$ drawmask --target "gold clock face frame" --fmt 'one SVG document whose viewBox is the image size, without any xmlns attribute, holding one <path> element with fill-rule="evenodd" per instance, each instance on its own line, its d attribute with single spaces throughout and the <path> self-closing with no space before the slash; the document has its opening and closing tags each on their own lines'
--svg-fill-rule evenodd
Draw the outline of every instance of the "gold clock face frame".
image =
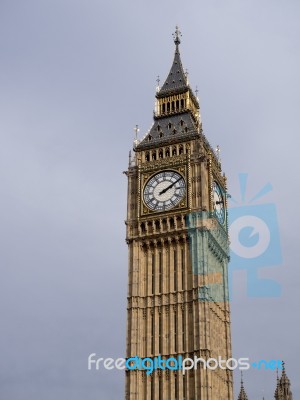
<svg viewBox="0 0 300 400">
<path fill-rule="evenodd" d="M 215 215 L 220 223 L 220 224 L 224 225 L 226 221 L 226 214 L 224 204 L 224 194 L 219 184 L 215 181 L 213 183 L 213 206 Z"/>
<path fill-rule="evenodd" d="M 154 174 L 147 180 L 144 186 L 142 196 L 144 205 L 146 206 L 149 211 L 156 212 L 161 212 L 168 211 L 174 208 L 179 205 L 181 201 L 185 198 L 186 192 L 186 183 L 184 178 L 182 174 L 177 171 L 168 169 L 168 170 L 161 171 Z"/>
</svg>

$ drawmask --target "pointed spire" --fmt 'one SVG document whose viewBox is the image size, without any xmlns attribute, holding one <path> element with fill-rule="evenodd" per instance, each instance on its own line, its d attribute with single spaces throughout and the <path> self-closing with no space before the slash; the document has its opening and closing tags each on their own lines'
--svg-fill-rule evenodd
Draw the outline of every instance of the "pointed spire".
<svg viewBox="0 0 300 400">
<path fill-rule="evenodd" d="M 180 39 L 182 35 L 177 25 L 176 28 L 175 33 L 173 33 L 174 42 L 176 47 L 175 48 L 175 52 L 172 66 L 169 73 L 167 78 L 159 92 L 160 97 L 161 96 L 171 92 L 189 88 L 188 87 L 187 78 L 182 65 L 179 49 Z"/>
<path fill-rule="evenodd" d="M 150 148 L 160 143 L 172 143 L 185 140 L 188 138 L 195 138 L 199 136 L 202 131 L 199 102 L 188 83 L 187 75 L 184 71 L 181 60 L 179 49 L 181 33 L 177 26 L 173 37 L 175 45 L 175 52 L 173 62 L 167 78 L 162 86 L 160 86 L 160 77 L 157 81 L 156 92 L 156 98 L 154 114 L 154 122 L 150 130 L 140 142 L 136 138 L 135 152 L 145 148 Z"/>
<path fill-rule="evenodd" d="M 282 374 L 280 378 L 279 378 L 277 369 L 277 383 L 276 387 L 275 394 L 274 393 L 275 400 L 292 400 L 293 398 L 291 390 L 291 386 L 290 381 L 286 373 L 285 364 L 284 360 L 283 362 L 282 360 Z"/>
<path fill-rule="evenodd" d="M 241 373 L 241 387 L 240 392 L 238 398 L 238 400 L 248 400 L 248 397 L 246 393 L 244 388 L 243 375 L 242 370 Z"/>
</svg>

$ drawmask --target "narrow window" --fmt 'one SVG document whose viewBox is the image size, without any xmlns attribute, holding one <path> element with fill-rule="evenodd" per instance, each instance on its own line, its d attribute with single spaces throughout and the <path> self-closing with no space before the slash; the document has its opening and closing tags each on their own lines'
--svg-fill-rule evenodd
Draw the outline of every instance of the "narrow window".
<svg viewBox="0 0 300 400">
<path fill-rule="evenodd" d="M 151 387 L 151 400 L 155 400 L 155 376 L 156 375 L 152 374 Z"/>
<path fill-rule="evenodd" d="M 153 252 L 152 257 L 152 294 L 155 294 L 155 255 Z"/>
<path fill-rule="evenodd" d="M 178 328 L 177 324 L 178 320 L 177 316 L 177 312 L 175 309 L 174 314 L 174 352 L 177 353 L 177 332 Z"/>
<path fill-rule="evenodd" d="M 182 311 L 182 351 L 185 352 L 185 305 Z"/>
<path fill-rule="evenodd" d="M 160 375 L 158 379 L 159 379 L 159 400 L 163 400 L 163 388 L 162 379 Z"/>
<path fill-rule="evenodd" d="M 177 252 L 178 251 L 174 250 L 174 291 L 177 291 L 177 285 L 178 287 L 177 282 Z"/>
<path fill-rule="evenodd" d="M 160 252 L 159 255 L 159 293 L 162 293 L 162 285 L 163 281 L 162 270 L 162 252 Z"/>
<path fill-rule="evenodd" d="M 155 340 L 155 322 L 154 313 L 152 313 L 151 316 L 151 354 L 154 354 Z"/>
<path fill-rule="evenodd" d="M 163 325 L 162 321 L 163 315 L 162 310 L 159 315 L 159 346 L 158 353 L 161 354 L 162 354 L 163 350 Z"/>
</svg>

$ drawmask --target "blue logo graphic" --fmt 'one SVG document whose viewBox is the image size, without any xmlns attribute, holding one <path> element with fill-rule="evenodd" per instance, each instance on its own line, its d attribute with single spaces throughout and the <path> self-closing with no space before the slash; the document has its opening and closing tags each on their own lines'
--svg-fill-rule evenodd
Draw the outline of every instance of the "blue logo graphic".
<svg viewBox="0 0 300 400">
<path fill-rule="evenodd" d="M 230 199 L 231 205 L 229 212 L 229 219 L 230 253 L 229 278 L 230 286 L 232 283 L 232 275 L 235 270 L 247 270 L 247 294 L 251 297 L 278 297 L 281 293 L 281 287 L 277 282 L 267 279 L 259 279 L 258 274 L 259 268 L 276 266 L 282 264 L 279 230 L 277 219 L 276 206 L 271 203 L 253 205 L 253 203 L 261 198 L 272 190 L 271 184 L 266 185 L 251 199 L 246 204 L 246 193 L 248 174 L 240 174 L 239 176 L 241 195 L 241 206 L 235 199 Z"/>
<path fill-rule="evenodd" d="M 282 263 L 279 231 L 276 208 L 275 204 L 270 203 L 254 204 L 273 189 L 271 184 L 267 184 L 252 198 L 246 203 L 246 194 L 248 174 L 239 174 L 241 197 L 241 203 L 230 197 L 230 207 L 228 211 L 228 222 L 230 247 L 225 227 L 219 224 L 213 212 L 199 211 L 188 214 L 186 220 L 189 236 L 190 252 L 193 274 L 199 276 L 198 300 L 203 301 L 214 301 L 223 302 L 229 300 L 229 292 L 232 292 L 232 282 L 233 272 L 237 270 L 247 270 L 247 293 L 249 297 L 278 297 L 281 293 L 281 286 L 273 280 L 260 278 L 258 273 L 260 268 L 277 266 Z M 230 258 L 228 269 L 228 283 L 227 280 L 227 262 Z"/>
</svg>

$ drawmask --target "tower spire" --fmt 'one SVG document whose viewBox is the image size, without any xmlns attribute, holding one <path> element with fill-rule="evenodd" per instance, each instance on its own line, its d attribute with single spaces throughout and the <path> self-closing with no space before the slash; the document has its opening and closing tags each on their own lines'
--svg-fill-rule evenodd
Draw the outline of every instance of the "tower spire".
<svg viewBox="0 0 300 400">
<path fill-rule="evenodd" d="M 282 360 L 282 374 L 280 378 L 278 376 L 278 370 L 277 373 L 277 382 L 276 386 L 275 395 L 274 393 L 275 400 L 292 400 L 293 398 L 291 390 L 291 384 L 289 379 L 286 373 L 285 364 L 284 360 L 283 362 Z"/>
<path fill-rule="evenodd" d="M 167 77 L 161 86 L 159 77 L 157 81 L 155 109 L 154 114 L 154 122 L 150 130 L 142 140 L 136 145 L 135 150 L 140 150 L 145 147 L 151 147 L 159 143 L 182 140 L 188 138 L 196 138 L 202 131 L 198 99 L 194 94 L 188 82 L 187 74 L 184 70 L 181 60 L 179 49 L 179 45 L 181 41 L 181 33 L 177 25 L 173 37 L 175 45 L 175 51 L 173 61 Z"/>
<path fill-rule="evenodd" d="M 238 398 L 238 400 L 248 400 L 248 398 L 244 388 L 243 373 L 241 370 L 241 387 L 240 392 Z"/>
<path fill-rule="evenodd" d="M 179 45 L 181 42 L 180 38 L 182 35 L 177 25 L 176 28 L 175 33 L 173 33 L 173 37 L 175 45 L 175 52 L 173 62 L 170 71 L 166 80 L 159 92 L 160 97 L 172 92 L 184 91 L 188 89 L 188 85 L 187 78 L 182 65 L 179 49 Z"/>
</svg>

